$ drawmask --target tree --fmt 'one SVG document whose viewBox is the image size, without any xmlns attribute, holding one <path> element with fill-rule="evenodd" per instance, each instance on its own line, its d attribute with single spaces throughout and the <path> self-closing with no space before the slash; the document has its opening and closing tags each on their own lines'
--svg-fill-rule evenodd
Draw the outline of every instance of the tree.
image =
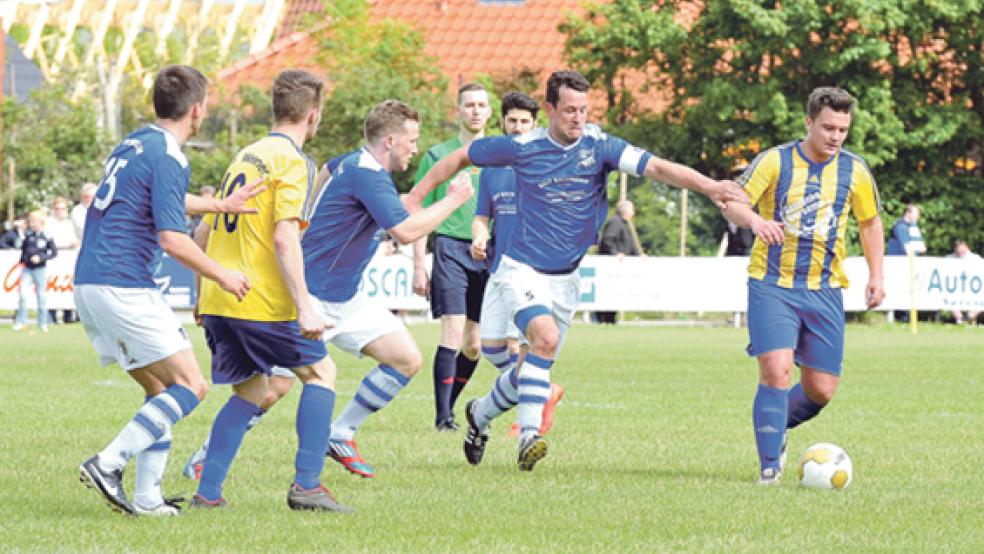
<svg viewBox="0 0 984 554">
<path fill-rule="evenodd" d="M 51 199 L 57 195 L 75 199 L 80 185 L 87 181 L 100 181 L 103 165 L 110 144 L 98 125 L 96 111 L 90 101 L 72 102 L 63 90 L 54 85 L 34 91 L 29 102 L 21 104 L 7 98 L 4 104 L 4 159 L 15 161 L 16 175 L 15 212 L 20 213 L 50 205 Z M 7 172 L 3 167 L 5 186 Z"/>
<path fill-rule="evenodd" d="M 393 20 L 370 20 L 370 5 L 362 0 L 341 0 L 325 4 L 329 17 L 328 27 L 319 32 L 323 64 L 327 69 L 330 91 L 326 100 L 321 129 L 310 145 L 309 152 L 321 160 L 356 149 L 363 141 L 363 120 L 372 106 L 388 98 L 400 99 L 419 111 L 421 119 L 421 135 L 419 141 L 421 151 L 442 140 L 447 132 L 446 122 L 449 109 L 447 98 L 447 80 L 438 68 L 435 58 L 423 54 L 424 41 L 421 35 L 404 23 Z M 417 164 L 415 159 L 414 167 L 394 177 L 401 190 L 408 190 Z"/>
<path fill-rule="evenodd" d="M 965 238 L 978 249 L 984 248 L 984 229 L 973 218 L 984 211 L 981 155 L 984 132 L 984 73 L 981 56 L 984 43 L 980 0 L 937 2 L 790 0 L 781 3 L 732 0 L 704 3 L 698 13 L 690 1 L 618 0 L 591 8 L 584 18 L 566 23 L 568 57 L 608 95 L 607 119 L 613 129 L 664 156 L 718 178 L 730 177 L 760 149 L 799 138 L 804 133 L 805 99 L 815 86 L 840 85 L 859 99 L 847 147 L 863 155 L 875 173 L 889 218 L 898 217 L 902 203 L 921 202 L 930 252 L 948 252 L 954 238 Z M 709 203 L 703 201 L 696 208 L 710 222 L 700 240 L 706 250 L 723 232 L 724 222 Z M 651 94 L 653 90 L 669 92 L 669 106 L 658 114 L 647 110 L 638 100 L 640 93 Z M 637 75 L 643 83 L 631 91 L 622 86 L 622 76 Z"/>
</svg>

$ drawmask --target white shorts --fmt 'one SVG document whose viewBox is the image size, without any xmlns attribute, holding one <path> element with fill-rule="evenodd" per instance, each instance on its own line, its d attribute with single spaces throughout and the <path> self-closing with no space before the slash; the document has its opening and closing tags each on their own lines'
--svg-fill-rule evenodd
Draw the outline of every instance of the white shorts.
<svg viewBox="0 0 984 554">
<path fill-rule="evenodd" d="M 517 329 L 514 322 L 517 313 L 534 306 L 543 306 L 549 310 L 560 331 L 562 341 L 565 336 L 580 299 L 580 279 L 577 271 L 567 274 L 554 275 L 542 273 L 529 266 L 504 255 L 497 269 L 488 282 L 485 299 L 492 308 L 486 313 L 484 301 L 481 325 L 481 337 L 488 339 L 499 339 L 510 336 L 510 325 L 517 334 L 525 334 L 525 329 Z"/>
<path fill-rule="evenodd" d="M 387 309 L 361 293 L 357 293 L 353 298 L 345 302 L 325 302 L 313 296 L 308 297 L 317 314 L 330 326 L 323 334 L 323 341 L 358 357 L 362 357 L 364 347 L 383 336 L 405 329 L 403 323 Z M 274 376 L 291 377 L 295 375 L 290 370 L 274 366 L 272 371 Z"/>
<path fill-rule="evenodd" d="M 176 316 L 157 289 L 115 287 L 104 285 L 83 284 L 75 286 L 74 297 L 79 316 L 103 366 L 116 362 L 126 371 L 145 367 L 183 350 L 192 348 L 186 332 Z"/>
</svg>

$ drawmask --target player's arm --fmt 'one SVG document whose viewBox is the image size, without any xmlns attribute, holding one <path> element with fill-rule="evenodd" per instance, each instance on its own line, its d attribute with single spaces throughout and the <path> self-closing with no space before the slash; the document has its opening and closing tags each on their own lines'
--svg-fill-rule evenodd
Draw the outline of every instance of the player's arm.
<svg viewBox="0 0 984 554">
<path fill-rule="evenodd" d="M 211 226 L 203 219 L 193 232 L 193 239 L 195 243 L 203 252 L 207 252 L 207 246 L 211 231 Z M 195 290 L 199 291 L 196 297 L 196 301 L 193 310 L 193 317 L 197 325 L 202 326 L 203 321 L 199 313 L 199 303 L 201 296 L 201 275 L 195 272 Z"/>
<path fill-rule="evenodd" d="M 484 260 L 487 255 L 487 244 L 490 237 L 490 220 L 489 216 L 477 215 L 473 217 L 471 227 L 473 239 L 472 237 L 471 256 L 476 260 Z"/>
<path fill-rule="evenodd" d="M 643 175 L 648 178 L 672 185 L 676 187 L 698 192 L 706 196 L 714 202 L 718 207 L 723 209 L 728 202 L 741 202 L 748 203 L 748 198 L 737 183 L 729 180 L 716 181 L 686 166 L 660 158 L 652 156 L 647 163 Z"/>
<path fill-rule="evenodd" d="M 420 239 L 424 238 L 435 229 L 456 210 L 471 198 L 473 191 L 470 176 L 466 173 L 460 173 L 449 185 L 446 196 L 442 199 L 415 213 L 400 223 L 387 229 L 389 235 L 402 244 L 408 244 L 414 241 L 415 251 Z"/>
<path fill-rule="evenodd" d="M 184 232 L 164 229 L 158 232 L 160 245 L 166 253 L 205 278 L 215 281 L 222 288 L 242 300 L 251 287 L 248 278 L 240 272 L 226 269 L 206 255 L 191 238 Z"/>
<path fill-rule="evenodd" d="M 472 164 L 466 147 L 461 147 L 436 162 L 408 193 L 405 204 L 409 211 L 413 212 L 415 208 L 421 206 L 425 197 L 441 183 L 447 181 L 463 169 Z"/>
<path fill-rule="evenodd" d="M 299 219 L 286 219 L 277 221 L 274 232 L 274 245 L 275 255 L 279 270 L 293 302 L 297 309 L 297 320 L 302 336 L 311 339 L 320 339 L 325 327 L 324 322 L 320 319 L 311 306 L 304 276 L 303 256 L 300 241 L 301 231 Z"/>
<path fill-rule="evenodd" d="M 784 225 L 780 222 L 767 220 L 754 211 L 751 206 L 743 202 L 728 201 L 722 211 L 726 219 L 738 226 L 750 228 L 757 237 L 768 245 L 775 245 L 782 244 L 784 237 Z"/>
<path fill-rule="evenodd" d="M 876 215 L 865 221 L 859 222 L 860 240 L 869 270 L 869 279 L 866 289 L 866 303 L 869 310 L 876 307 L 882 303 L 885 293 L 883 279 L 884 231 L 880 216 Z"/>
<path fill-rule="evenodd" d="M 232 195 L 225 198 L 205 198 L 189 193 L 185 195 L 185 211 L 190 214 L 220 213 L 239 214 L 254 214 L 259 212 L 256 208 L 247 207 L 247 201 L 267 190 L 264 177 L 259 177 L 253 181 L 234 191 Z"/>
</svg>

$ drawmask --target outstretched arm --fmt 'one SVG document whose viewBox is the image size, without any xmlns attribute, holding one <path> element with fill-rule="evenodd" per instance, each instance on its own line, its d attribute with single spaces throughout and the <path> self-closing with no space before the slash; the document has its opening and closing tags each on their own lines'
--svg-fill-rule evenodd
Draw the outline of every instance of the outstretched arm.
<svg viewBox="0 0 984 554">
<path fill-rule="evenodd" d="M 432 166 L 423 178 L 408 193 L 405 201 L 408 211 L 413 212 L 421 205 L 425 197 L 440 184 L 450 179 L 457 173 L 471 164 L 466 147 L 461 147 L 444 157 Z"/>
<path fill-rule="evenodd" d="M 696 191 L 710 198 L 722 210 L 728 202 L 741 202 L 748 203 L 747 196 L 738 184 L 731 181 L 714 181 L 693 169 L 683 165 L 654 156 L 649 159 L 643 174 L 648 178 L 669 184 L 676 187 Z"/>
<path fill-rule="evenodd" d="M 225 198 L 205 198 L 192 194 L 185 194 L 185 211 L 190 214 L 218 213 L 241 214 L 253 214 L 258 213 L 258 209 L 246 207 L 246 202 L 266 190 L 267 186 L 263 184 L 266 178 L 260 177 L 236 190 L 233 194 Z"/>
</svg>

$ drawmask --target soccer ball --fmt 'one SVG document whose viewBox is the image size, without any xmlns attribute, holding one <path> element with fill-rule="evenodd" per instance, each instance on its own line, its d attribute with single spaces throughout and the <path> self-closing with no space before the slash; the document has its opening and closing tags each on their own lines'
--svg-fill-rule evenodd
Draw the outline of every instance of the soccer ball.
<svg viewBox="0 0 984 554">
<path fill-rule="evenodd" d="M 853 471 L 851 459 L 843 449 L 836 445 L 828 443 L 819 443 L 806 448 L 799 463 L 799 476 L 800 484 L 806 487 L 831 490 L 843 490 L 851 483 Z"/>
</svg>

